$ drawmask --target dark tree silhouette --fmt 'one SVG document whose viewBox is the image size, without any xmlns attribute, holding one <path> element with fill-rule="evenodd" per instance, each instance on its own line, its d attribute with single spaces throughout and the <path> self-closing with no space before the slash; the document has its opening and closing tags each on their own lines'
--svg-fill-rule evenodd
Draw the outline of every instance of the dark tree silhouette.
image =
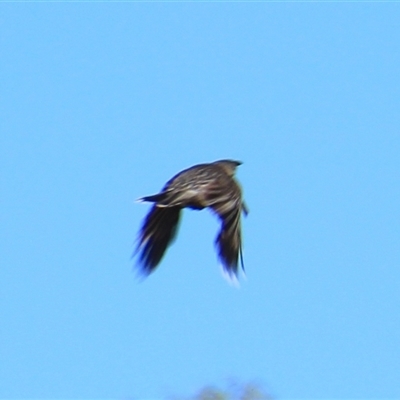
<svg viewBox="0 0 400 400">
<path fill-rule="evenodd" d="M 222 389 L 215 386 L 205 386 L 199 391 L 195 395 L 187 397 L 174 397 L 169 400 L 272 400 L 272 396 L 268 394 L 258 385 L 253 383 L 241 384 L 234 381 L 225 389 Z"/>
</svg>

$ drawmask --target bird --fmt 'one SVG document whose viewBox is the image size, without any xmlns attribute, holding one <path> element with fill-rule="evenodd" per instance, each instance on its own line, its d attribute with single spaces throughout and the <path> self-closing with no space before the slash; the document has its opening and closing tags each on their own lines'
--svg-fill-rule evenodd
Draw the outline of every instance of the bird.
<svg viewBox="0 0 400 400">
<path fill-rule="evenodd" d="M 175 239 L 183 208 L 202 210 L 208 207 L 220 220 L 220 230 L 215 239 L 215 244 L 223 269 L 229 279 L 237 280 L 239 272 L 239 259 L 241 267 L 244 273 L 241 222 L 241 213 L 247 216 L 249 210 L 242 198 L 242 190 L 240 185 L 234 177 L 237 168 L 242 162 L 228 159 L 224 159 L 213 162 L 195 165 L 178 173 L 167 182 L 159 193 L 139 198 L 138 202 L 147 202 L 154 203 L 143 221 L 139 231 L 136 250 L 134 255 L 140 252 L 137 265 L 143 277 L 150 275 L 160 263 L 168 248 Z"/>
</svg>

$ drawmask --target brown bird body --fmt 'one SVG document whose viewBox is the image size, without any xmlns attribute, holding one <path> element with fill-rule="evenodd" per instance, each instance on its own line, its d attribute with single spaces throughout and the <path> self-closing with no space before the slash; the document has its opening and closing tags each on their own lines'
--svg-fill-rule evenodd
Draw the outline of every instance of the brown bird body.
<svg viewBox="0 0 400 400">
<path fill-rule="evenodd" d="M 237 277 L 239 258 L 243 269 L 241 226 L 241 212 L 248 213 L 248 209 L 242 199 L 241 189 L 238 183 L 234 178 L 235 170 L 242 163 L 234 160 L 222 160 L 211 163 L 196 165 L 180 172 L 167 182 L 159 194 L 143 197 L 138 201 L 154 202 L 153 206 L 143 222 L 139 234 L 137 251 L 140 252 L 139 261 L 142 272 L 147 275 L 154 271 L 176 235 L 181 212 L 183 208 L 199 210 L 209 207 L 221 219 L 221 229 L 215 240 L 222 265 L 230 277 Z"/>
</svg>

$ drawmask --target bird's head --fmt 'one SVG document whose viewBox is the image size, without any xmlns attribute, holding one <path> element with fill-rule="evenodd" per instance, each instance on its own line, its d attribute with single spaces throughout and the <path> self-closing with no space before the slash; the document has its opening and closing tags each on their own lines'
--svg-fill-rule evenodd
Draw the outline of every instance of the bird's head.
<svg viewBox="0 0 400 400">
<path fill-rule="evenodd" d="M 224 159 L 225 160 L 220 160 L 213 163 L 220 166 L 225 170 L 228 175 L 233 176 L 235 173 L 237 167 L 242 164 L 242 162 L 234 160 Z"/>
</svg>

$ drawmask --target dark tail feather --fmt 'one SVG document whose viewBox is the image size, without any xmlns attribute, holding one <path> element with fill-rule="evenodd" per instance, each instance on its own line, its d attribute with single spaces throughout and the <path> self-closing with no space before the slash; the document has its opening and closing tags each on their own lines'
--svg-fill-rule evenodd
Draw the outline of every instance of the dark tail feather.
<svg viewBox="0 0 400 400">
<path fill-rule="evenodd" d="M 181 207 L 171 207 L 161 208 L 154 205 L 146 217 L 139 233 L 138 244 L 136 252 L 140 252 L 139 261 L 141 271 L 144 275 L 148 275 L 155 270 L 164 255 L 167 248 L 172 242 L 176 235 L 180 217 Z M 148 197 L 155 197 L 156 195 Z"/>
<path fill-rule="evenodd" d="M 138 200 L 138 201 L 147 202 L 153 202 L 157 203 L 158 202 L 162 202 L 165 198 L 166 197 L 165 193 L 162 192 L 157 194 L 143 197 L 139 199 Z"/>
<path fill-rule="evenodd" d="M 175 191 L 166 191 L 157 194 L 143 197 L 138 200 L 140 201 L 157 203 L 159 207 L 169 207 L 180 206 L 185 205 L 186 198 L 185 197 L 185 192 L 179 191 L 173 192 Z"/>
</svg>

